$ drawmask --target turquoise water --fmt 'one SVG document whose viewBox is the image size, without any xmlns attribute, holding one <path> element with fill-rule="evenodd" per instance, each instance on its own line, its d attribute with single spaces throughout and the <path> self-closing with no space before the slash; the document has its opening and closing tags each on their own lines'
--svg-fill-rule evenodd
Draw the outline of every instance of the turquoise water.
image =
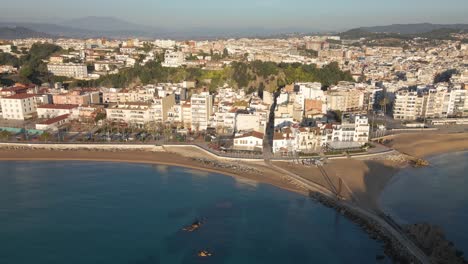
<svg viewBox="0 0 468 264">
<path fill-rule="evenodd" d="M 306 197 L 267 185 L 249 181 L 240 181 L 226 176 L 172 167 L 124 164 L 79 162 L 0 162 L 0 264 L 45 263 L 49 264 L 62 263 L 72 264 L 97 263 L 103 264 L 134 263 L 146 264 L 165 263 L 270 263 L 376 263 L 376 255 L 383 255 L 382 244 L 370 239 L 360 228 L 335 212 Z M 202 218 L 205 223 L 202 228 L 192 233 L 180 231 L 183 227 L 192 223 L 197 218 Z M 198 251 L 206 249 L 214 253 L 213 257 L 204 259 L 196 256 Z"/>
<path fill-rule="evenodd" d="M 382 196 L 381 201 L 382 207 L 388 212 L 399 222 L 404 223 L 426 223 L 435 224 L 441 226 L 444 230 L 448 239 L 454 242 L 456 247 L 468 253 L 468 228 L 466 223 L 468 222 L 468 152 L 459 152 L 436 156 L 429 159 L 431 166 L 417 169 L 413 168 L 406 169 L 402 171 L 396 176 L 385 190 Z"/>
</svg>

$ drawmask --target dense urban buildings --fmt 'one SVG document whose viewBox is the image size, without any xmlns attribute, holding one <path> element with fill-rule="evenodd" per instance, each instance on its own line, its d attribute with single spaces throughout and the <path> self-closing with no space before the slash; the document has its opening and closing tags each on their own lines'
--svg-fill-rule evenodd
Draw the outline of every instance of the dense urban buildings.
<svg viewBox="0 0 468 264">
<path fill-rule="evenodd" d="M 364 147 L 374 132 L 387 128 L 374 120 L 383 116 L 402 122 L 431 122 L 438 119 L 457 118 L 462 119 L 468 117 L 468 70 L 466 66 L 468 51 L 466 44 L 453 40 L 439 41 L 436 46 L 419 39 L 400 41 L 412 48 L 378 45 L 365 45 L 365 39 L 343 40 L 338 36 L 307 36 L 282 39 L 231 39 L 207 41 L 141 40 L 137 39 L 119 40 L 93 39 L 20 39 L 3 43 L 0 47 L 3 53 L 13 54 L 18 48 L 28 50 L 38 43 L 51 50 L 51 55 L 43 60 L 50 76 L 63 78 L 37 84 L 4 86 L 1 90 L 1 111 L 4 119 L 31 120 L 37 123 L 39 129 L 55 130 L 77 120 L 89 122 L 93 119 L 99 120 L 100 125 L 115 125 L 149 130 L 164 126 L 173 126 L 172 133 L 189 133 L 200 132 L 226 136 L 231 144 L 226 146 L 232 150 L 261 152 L 270 114 L 274 114 L 273 153 L 312 153 L 327 149 L 355 149 Z M 8 64 L 0 66 L 5 74 L 13 74 L 20 69 Z M 278 70 L 285 79 L 285 85 L 277 86 Z M 337 71 L 344 73 L 341 77 L 332 76 Z M 319 71 L 327 72 L 328 77 L 321 77 Z"/>
</svg>

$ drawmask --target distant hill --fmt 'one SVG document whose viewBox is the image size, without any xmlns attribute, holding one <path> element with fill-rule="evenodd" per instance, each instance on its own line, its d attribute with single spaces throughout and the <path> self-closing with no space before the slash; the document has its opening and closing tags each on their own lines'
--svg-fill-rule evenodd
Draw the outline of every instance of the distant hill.
<svg viewBox="0 0 468 264">
<path fill-rule="evenodd" d="M 352 39 L 365 38 L 376 39 L 389 38 L 408 39 L 418 37 L 433 39 L 451 39 L 450 35 L 453 33 L 464 32 L 468 32 L 468 24 L 450 24 L 446 25 L 440 24 L 433 24 L 425 23 L 423 24 L 398 24 L 386 26 L 366 27 L 356 28 L 340 33 L 340 36 L 345 39 Z"/>
<path fill-rule="evenodd" d="M 0 27 L 0 39 L 5 39 L 7 40 L 25 38 L 53 38 L 53 36 L 49 34 L 41 32 L 39 32 L 23 27 Z"/>
<path fill-rule="evenodd" d="M 86 30 L 91 30 L 101 32 L 106 32 L 133 31 L 140 32 L 153 33 L 163 31 L 159 28 L 149 26 L 132 23 L 124 20 L 111 17 L 102 17 L 90 16 L 88 17 L 78 18 L 61 22 L 60 24 L 67 27 Z"/>
<path fill-rule="evenodd" d="M 404 34 L 406 35 L 426 33 L 437 30 L 442 29 L 451 29 L 464 30 L 468 30 L 468 24 L 440 24 L 422 23 L 417 24 L 395 24 L 384 26 L 364 27 L 358 28 L 364 31 L 376 33 L 391 33 Z"/>
<path fill-rule="evenodd" d="M 140 25 L 117 18 L 111 17 L 102 17 L 90 16 L 88 17 L 78 18 L 67 20 L 57 20 L 52 23 L 16 22 L 6 21 L 0 22 L 0 27 L 21 27 L 28 28 L 32 30 L 62 37 L 91 38 L 97 37 L 118 38 L 128 38 L 132 37 L 147 38 L 195 39 L 237 38 L 238 37 L 260 37 L 281 36 L 289 34 L 295 34 L 307 32 L 320 32 L 316 29 L 302 28 L 273 28 L 251 27 L 227 28 L 214 26 L 212 27 L 194 27 L 190 25 L 184 28 L 175 29 L 165 28 L 149 25 Z"/>
</svg>

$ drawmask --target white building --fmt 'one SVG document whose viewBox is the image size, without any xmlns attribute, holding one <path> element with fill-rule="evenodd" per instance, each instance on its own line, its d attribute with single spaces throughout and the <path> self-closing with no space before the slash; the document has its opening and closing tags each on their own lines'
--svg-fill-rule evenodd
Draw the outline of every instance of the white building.
<svg viewBox="0 0 468 264">
<path fill-rule="evenodd" d="M 137 125 L 141 126 L 154 120 L 153 119 L 151 108 L 151 103 L 139 103 L 135 102 L 133 103 L 127 102 L 129 103 L 113 105 L 106 109 L 107 119 L 116 122 L 121 122 L 133 125 Z"/>
<path fill-rule="evenodd" d="M 344 119 L 341 125 L 333 125 L 333 133 L 332 142 L 326 142 L 333 148 L 354 148 L 361 147 L 369 141 L 369 136 L 370 128 L 367 116 L 361 116 L 357 115 L 352 117 Z"/>
<path fill-rule="evenodd" d="M 23 120 L 31 118 L 35 116 L 36 112 L 36 102 L 34 94 L 27 94 L 23 93 L 21 94 L 17 94 L 7 97 L 0 99 L 3 118 L 13 120 Z"/>
<path fill-rule="evenodd" d="M 279 132 L 274 133 L 273 144 L 273 153 L 283 152 L 284 153 L 288 152 L 292 152 L 296 150 L 296 142 L 292 132 L 290 128 L 286 128 Z"/>
<path fill-rule="evenodd" d="M 321 144 L 321 133 L 320 128 L 314 127 L 301 127 L 295 130 L 295 138 L 296 142 L 295 143 L 297 147 L 297 151 L 305 153 L 316 152 L 320 150 Z"/>
<path fill-rule="evenodd" d="M 78 105 L 74 105 L 68 104 L 64 105 L 50 104 L 46 104 L 42 105 L 37 106 L 37 116 L 40 118 L 53 118 L 59 116 L 67 115 L 71 115 L 73 111 L 79 107 Z"/>
<path fill-rule="evenodd" d="M 182 66 L 185 62 L 185 56 L 183 52 L 173 51 L 168 51 L 170 50 L 166 51 L 164 58 L 164 63 L 162 63 L 162 66 L 165 67 L 178 67 Z"/>
<path fill-rule="evenodd" d="M 251 114 L 237 114 L 236 119 L 235 130 L 238 131 L 249 131 L 251 130 L 264 133 L 265 131 L 267 120 L 267 112 L 265 111 L 257 111 Z"/>
<path fill-rule="evenodd" d="M 323 100 L 325 99 L 324 91 L 320 88 L 322 87 L 321 83 L 315 82 L 313 83 L 296 83 L 295 86 L 294 90 L 297 91 L 304 96 L 304 99 L 308 99 Z"/>
<path fill-rule="evenodd" d="M 12 49 L 11 50 L 11 45 L 0 45 L 0 51 L 3 51 L 5 53 L 11 53 Z"/>
<path fill-rule="evenodd" d="M 65 124 L 69 121 L 69 116 L 70 115 L 67 114 L 63 115 L 57 116 L 36 124 L 36 129 L 45 131 L 48 130 L 56 131 L 60 128 L 59 127 Z"/>
<path fill-rule="evenodd" d="M 192 95 L 191 100 L 191 125 L 192 129 L 199 130 L 206 130 L 209 125 L 210 116 L 212 115 L 213 101 L 213 96 L 206 92 L 201 93 Z"/>
<path fill-rule="evenodd" d="M 263 151 L 263 140 L 264 134 L 259 132 L 249 132 L 249 133 L 238 136 L 234 138 L 233 147 L 234 150 L 258 151 Z"/>
<path fill-rule="evenodd" d="M 66 64 L 48 64 L 47 67 L 49 72 L 57 76 L 62 76 L 80 79 L 85 78 L 89 77 L 88 76 L 87 66 L 83 64 L 80 64 L 68 63 Z"/>
</svg>

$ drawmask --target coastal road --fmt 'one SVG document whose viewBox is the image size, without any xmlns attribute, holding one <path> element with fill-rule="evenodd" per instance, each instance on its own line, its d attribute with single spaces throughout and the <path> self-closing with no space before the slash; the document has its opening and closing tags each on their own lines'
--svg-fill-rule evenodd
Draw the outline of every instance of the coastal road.
<svg viewBox="0 0 468 264">
<path fill-rule="evenodd" d="M 396 239 L 403 247 L 421 263 L 426 264 L 430 263 L 428 256 L 417 246 L 413 243 L 399 227 L 395 225 L 393 221 L 388 221 L 375 213 L 364 209 L 346 201 L 337 201 L 340 205 L 366 219 L 371 220 L 378 224 L 382 229 L 387 231 L 389 235 Z M 298 175 L 275 165 L 271 161 L 266 161 L 267 165 L 276 169 L 284 173 L 300 183 L 309 190 L 317 192 L 327 197 L 332 199 L 336 199 L 336 196 L 329 190 L 308 180 L 303 178 Z"/>
</svg>

